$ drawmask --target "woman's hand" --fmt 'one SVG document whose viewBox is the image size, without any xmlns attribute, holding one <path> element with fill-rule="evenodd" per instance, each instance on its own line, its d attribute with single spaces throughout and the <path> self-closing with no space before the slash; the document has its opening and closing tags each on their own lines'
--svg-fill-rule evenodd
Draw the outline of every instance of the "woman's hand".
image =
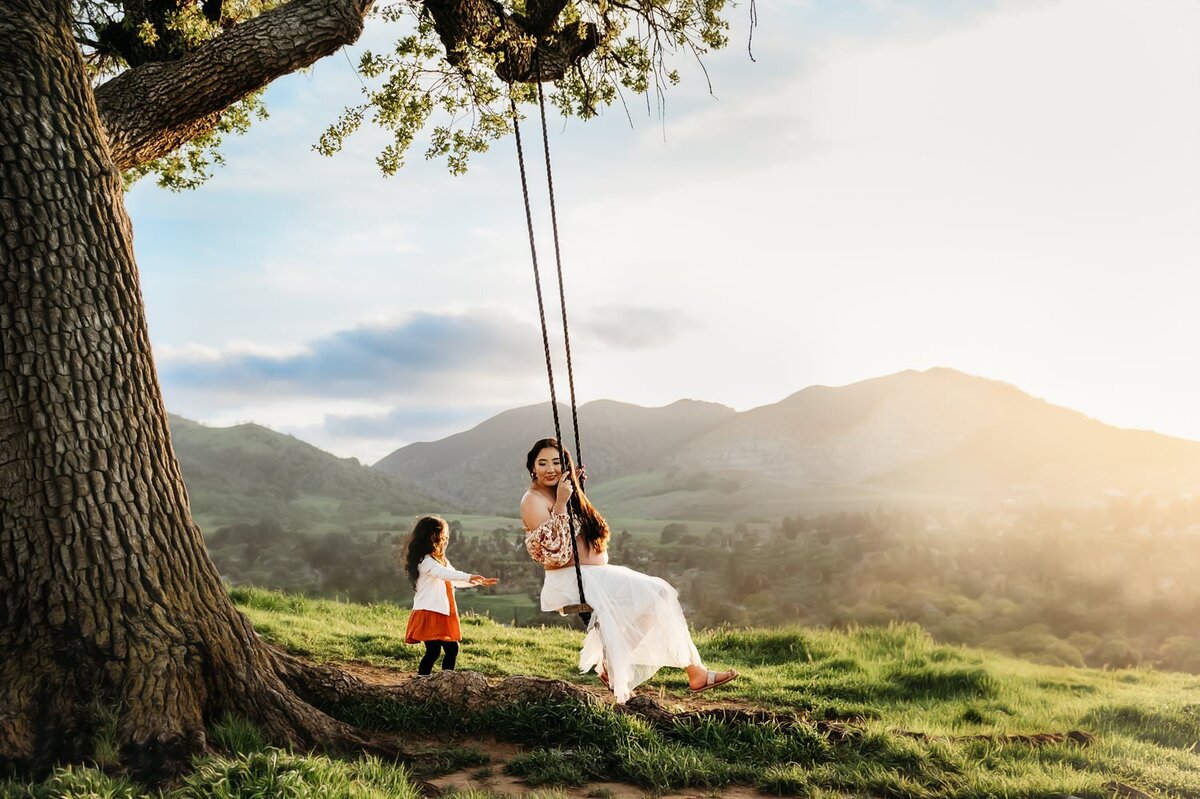
<svg viewBox="0 0 1200 799">
<path fill-rule="evenodd" d="M 489 578 L 476 574 L 472 574 L 469 579 L 470 584 L 474 586 L 490 586 L 495 585 L 499 582 L 498 578 Z"/>
<path fill-rule="evenodd" d="M 573 483 L 564 475 L 558 480 L 555 508 L 555 512 L 560 513 L 565 513 L 567 505 L 574 491 Z"/>
</svg>

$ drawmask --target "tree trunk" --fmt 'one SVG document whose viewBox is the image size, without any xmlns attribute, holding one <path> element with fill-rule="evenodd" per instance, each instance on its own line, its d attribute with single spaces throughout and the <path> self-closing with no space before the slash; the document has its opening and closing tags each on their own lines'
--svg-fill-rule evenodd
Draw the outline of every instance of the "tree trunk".
<svg viewBox="0 0 1200 799">
<path fill-rule="evenodd" d="M 83 760 L 91 751 L 96 708 L 116 708 L 122 761 L 138 776 L 152 780 L 169 775 L 206 747 L 206 722 L 229 711 L 257 722 L 273 741 L 299 746 L 393 751 L 387 742 L 361 734 L 304 703 L 280 678 L 279 656 L 261 642 L 227 597 L 192 519 L 155 373 L 120 179 L 102 133 L 94 97 L 70 30 L 70 0 L 3 0 L 0 7 L 0 398 L 0 774 L 38 775 L 58 762 Z"/>
</svg>

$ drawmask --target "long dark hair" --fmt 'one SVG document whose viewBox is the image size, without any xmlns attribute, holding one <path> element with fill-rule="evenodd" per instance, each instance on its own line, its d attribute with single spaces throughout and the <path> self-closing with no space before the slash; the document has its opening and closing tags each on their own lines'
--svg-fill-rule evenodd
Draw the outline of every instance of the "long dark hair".
<svg viewBox="0 0 1200 799">
<path fill-rule="evenodd" d="M 576 482 L 574 491 L 569 503 L 573 516 L 578 520 L 583 538 L 593 552 L 605 552 L 610 535 L 609 525 L 587 498 L 580 482 Z M 549 448 L 562 452 L 565 461 L 562 466 L 560 480 L 566 479 L 568 475 L 574 475 L 574 467 L 569 450 L 561 449 L 556 438 L 543 438 L 534 443 L 526 458 L 526 470 L 532 474 L 538 454 L 544 449 Z"/>
<path fill-rule="evenodd" d="M 446 521 L 438 516 L 431 515 L 418 518 L 403 548 L 397 550 L 397 562 L 403 569 L 415 587 L 419 574 L 418 565 L 426 556 L 431 555 L 440 562 L 444 562 L 444 547 L 441 542 L 442 531 L 448 528 Z"/>
</svg>

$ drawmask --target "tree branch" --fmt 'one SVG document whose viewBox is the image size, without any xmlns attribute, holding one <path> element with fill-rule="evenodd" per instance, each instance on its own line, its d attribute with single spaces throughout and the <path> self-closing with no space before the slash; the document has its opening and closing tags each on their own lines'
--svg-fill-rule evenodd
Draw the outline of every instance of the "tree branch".
<svg viewBox="0 0 1200 799">
<path fill-rule="evenodd" d="M 375 0 L 296 0 L 238 25 L 177 61 L 153 63 L 130 69 L 96 88 L 95 97 L 115 166 L 122 172 L 164 156 L 183 144 L 213 129 L 225 108 L 281 76 L 303 68 L 360 37 L 364 18 Z"/>
<path fill-rule="evenodd" d="M 509 16 L 496 0 L 424 0 L 424 6 L 434 20 L 434 26 L 445 47 L 448 61 L 453 65 L 460 64 L 466 47 L 477 46 L 500 59 L 495 74 L 508 83 L 558 80 L 563 77 L 569 68 L 586 58 L 600 43 L 600 34 L 595 24 L 577 21 L 555 30 L 554 25 L 565 4 L 562 0 L 546 0 L 529 5 L 529 17 Z"/>
</svg>

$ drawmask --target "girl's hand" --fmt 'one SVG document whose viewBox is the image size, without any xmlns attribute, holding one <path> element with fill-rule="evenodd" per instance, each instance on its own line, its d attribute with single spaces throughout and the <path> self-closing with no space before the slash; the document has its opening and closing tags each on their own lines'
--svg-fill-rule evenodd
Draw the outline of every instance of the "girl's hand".
<svg viewBox="0 0 1200 799">
<path fill-rule="evenodd" d="M 495 585 L 499 582 L 498 578 L 487 578 L 473 573 L 468 581 L 474 586 L 490 586 Z"/>
</svg>

